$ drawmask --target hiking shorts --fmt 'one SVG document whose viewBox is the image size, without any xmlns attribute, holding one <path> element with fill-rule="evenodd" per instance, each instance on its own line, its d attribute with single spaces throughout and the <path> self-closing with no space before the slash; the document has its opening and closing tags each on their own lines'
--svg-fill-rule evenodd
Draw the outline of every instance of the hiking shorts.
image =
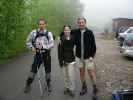
<svg viewBox="0 0 133 100">
<path fill-rule="evenodd" d="M 83 60 L 77 57 L 76 58 L 76 63 L 78 68 L 86 68 L 88 70 L 93 70 L 95 67 L 94 62 L 90 62 L 89 59 L 83 59 Z"/>
</svg>

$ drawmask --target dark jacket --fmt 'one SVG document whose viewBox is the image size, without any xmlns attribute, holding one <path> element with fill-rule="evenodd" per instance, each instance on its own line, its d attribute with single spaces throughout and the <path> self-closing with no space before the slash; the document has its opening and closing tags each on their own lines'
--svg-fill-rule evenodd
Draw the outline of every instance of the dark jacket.
<svg viewBox="0 0 133 100">
<path fill-rule="evenodd" d="M 58 57 L 60 66 L 61 66 L 66 63 L 70 63 L 74 61 L 75 61 L 74 50 L 74 37 L 72 36 L 71 35 L 70 40 L 66 40 L 63 35 L 61 38 L 61 41 L 58 46 Z"/>
<path fill-rule="evenodd" d="M 86 31 L 84 33 L 84 59 L 88 59 L 90 57 L 94 57 L 96 52 L 96 46 L 95 39 L 94 35 L 92 31 L 86 28 Z M 80 29 L 74 29 L 76 30 L 72 30 L 72 32 L 75 38 L 76 52 L 76 56 L 79 58 L 81 58 L 81 33 Z"/>
</svg>

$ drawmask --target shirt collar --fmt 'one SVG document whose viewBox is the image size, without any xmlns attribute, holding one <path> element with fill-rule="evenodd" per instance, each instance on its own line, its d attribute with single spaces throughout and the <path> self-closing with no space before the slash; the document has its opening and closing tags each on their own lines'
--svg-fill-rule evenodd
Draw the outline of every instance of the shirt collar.
<svg viewBox="0 0 133 100">
<path fill-rule="evenodd" d="M 47 30 L 46 29 L 40 30 L 38 27 L 37 31 L 40 33 L 46 33 Z"/>
<path fill-rule="evenodd" d="M 82 30 L 79 29 L 81 33 L 84 32 L 82 33 L 86 32 L 87 28 L 86 28 Z"/>
</svg>

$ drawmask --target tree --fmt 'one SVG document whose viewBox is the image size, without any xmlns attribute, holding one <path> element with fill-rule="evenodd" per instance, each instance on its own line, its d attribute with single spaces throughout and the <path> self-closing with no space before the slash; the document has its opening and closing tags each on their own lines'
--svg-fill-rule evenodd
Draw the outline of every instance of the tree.
<svg viewBox="0 0 133 100">
<path fill-rule="evenodd" d="M 25 41 L 27 36 L 31 30 L 37 26 L 37 20 L 41 17 L 45 18 L 48 22 L 47 28 L 53 33 L 56 35 L 58 35 L 62 29 L 62 28 L 65 24 L 69 24 L 71 25 L 76 22 L 75 21 L 76 18 L 81 15 L 83 8 L 82 10 L 82 6 L 78 0 L 37 0 L 0 0 L 0 48 L 3 48 L 1 49 L 0 50 L 0 58 L 7 58 L 9 57 L 17 54 L 24 51 L 26 49 L 25 45 Z"/>
</svg>

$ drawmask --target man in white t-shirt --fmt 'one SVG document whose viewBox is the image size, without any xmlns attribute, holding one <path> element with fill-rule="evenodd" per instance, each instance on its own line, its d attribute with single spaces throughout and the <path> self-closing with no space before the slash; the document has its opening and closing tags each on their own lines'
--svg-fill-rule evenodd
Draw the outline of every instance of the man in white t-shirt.
<svg viewBox="0 0 133 100">
<path fill-rule="evenodd" d="M 45 70 L 46 76 L 46 81 L 49 93 L 50 91 L 51 93 L 51 83 L 50 85 L 51 79 L 51 57 L 50 53 L 51 49 L 54 45 L 54 43 L 53 34 L 47 30 L 46 29 L 46 20 L 42 19 L 39 19 L 38 24 L 38 29 L 33 30 L 29 35 L 27 39 L 26 45 L 27 45 L 29 49 L 33 52 L 34 56 L 34 61 L 33 61 L 31 69 L 30 74 L 26 82 L 26 84 L 24 92 L 27 93 L 30 91 L 31 87 L 31 83 L 32 83 L 37 72 L 41 64 L 44 63 Z"/>
</svg>

